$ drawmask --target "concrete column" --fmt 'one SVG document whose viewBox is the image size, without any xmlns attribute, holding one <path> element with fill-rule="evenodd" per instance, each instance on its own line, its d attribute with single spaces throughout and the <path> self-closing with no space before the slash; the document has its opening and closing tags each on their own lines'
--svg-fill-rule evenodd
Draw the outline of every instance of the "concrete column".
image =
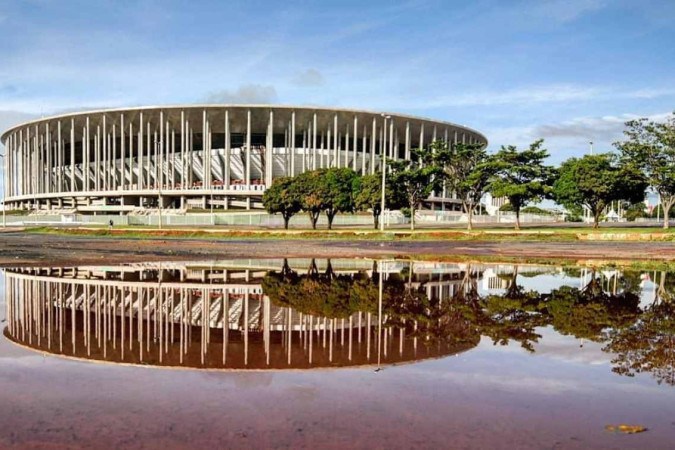
<svg viewBox="0 0 675 450">
<path fill-rule="evenodd" d="M 149 190 L 151 185 L 156 184 L 156 175 L 155 178 L 155 182 L 153 183 L 152 161 L 154 153 L 154 146 L 151 141 L 152 136 L 150 120 L 146 121 L 145 138 L 145 151 L 146 149 L 145 162 L 146 167 L 145 174 L 145 187 Z"/>
<path fill-rule="evenodd" d="M 336 136 L 333 136 L 333 163 L 330 167 L 340 167 L 340 133 L 338 132 L 337 117 L 336 113 L 333 118 L 333 132 Z"/>
<path fill-rule="evenodd" d="M 356 115 L 354 117 L 354 124 L 353 126 L 354 128 L 353 143 L 352 148 L 353 146 L 353 151 L 352 170 L 357 171 L 357 167 L 358 145 L 358 119 Z"/>
<path fill-rule="evenodd" d="M 377 118 L 373 117 L 372 125 L 371 138 L 371 171 L 370 169 L 371 174 L 375 174 L 375 150 L 376 146 L 377 126 L 376 119 Z"/>
<path fill-rule="evenodd" d="M 266 186 L 271 186 L 273 181 L 273 143 L 274 121 L 274 115 L 273 110 L 270 110 L 269 116 L 269 120 L 267 137 L 266 156 L 265 169 L 266 169 L 264 177 Z"/>
<path fill-rule="evenodd" d="M 138 166 L 137 181 L 137 189 L 141 190 L 145 188 L 144 176 L 143 153 L 143 145 L 144 141 L 143 130 L 143 114 L 144 113 L 140 112 L 139 117 L 139 129 L 137 137 L 138 139 L 138 143 L 137 145 L 138 149 L 137 168 Z"/>
<path fill-rule="evenodd" d="M 53 153 L 53 149 L 50 128 L 48 121 L 45 125 L 45 143 L 47 170 L 47 181 L 46 186 L 45 193 L 52 193 L 53 173 L 53 167 L 54 163 L 52 155 Z"/>
<path fill-rule="evenodd" d="M 462 144 L 466 144 L 466 134 L 464 133 L 462 133 Z"/>
<path fill-rule="evenodd" d="M 333 149 L 329 148 L 331 147 L 332 138 L 331 131 L 332 131 L 330 127 L 329 127 L 327 131 L 326 157 L 327 158 L 326 162 L 327 164 L 326 165 L 328 168 L 333 167 L 334 162 L 332 159 L 334 154 Z"/>
<path fill-rule="evenodd" d="M 296 157 L 296 115 L 295 111 L 292 111 L 291 116 L 290 144 L 291 160 L 290 162 L 291 168 L 290 176 L 294 177 L 296 174 L 296 161 L 295 163 Z"/>
<path fill-rule="evenodd" d="M 129 185 L 128 189 L 132 189 L 134 183 L 134 179 L 133 164 L 135 159 L 134 156 L 134 150 L 133 146 L 134 138 L 133 123 L 130 119 L 129 124 L 129 134 L 128 132 L 129 140 L 128 138 L 129 146 L 128 152 L 129 158 Z"/>
<path fill-rule="evenodd" d="M 405 141 L 405 157 L 406 161 L 410 161 L 411 157 L 411 145 L 410 126 L 410 122 L 406 120 Z"/>
<path fill-rule="evenodd" d="M 363 124 L 363 131 L 361 139 L 362 145 L 361 144 L 362 149 L 361 170 L 361 175 L 364 176 L 366 175 L 367 145 L 367 125 Z"/>
<path fill-rule="evenodd" d="M 251 185 L 251 111 L 250 108 L 247 112 L 247 117 L 246 140 L 246 145 L 245 149 L 246 155 L 245 181 L 245 185 Z"/>
<path fill-rule="evenodd" d="M 345 139 L 345 147 L 344 166 L 345 168 L 349 168 L 349 162 L 350 142 L 349 124 L 346 128 Z"/>
<path fill-rule="evenodd" d="M 186 182 L 185 178 L 186 168 L 185 170 L 186 160 L 185 153 L 186 149 L 185 116 L 184 110 L 181 110 L 180 120 L 181 130 L 180 134 L 181 138 L 180 147 L 180 158 L 181 162 L 180 169 L 180 180 L 182 189 L 186 189 Z M 184 209 L 184 199 L 185 198 L 181 197 L 181 209 Z"/>
<path fill-rule="evenodd" d="M 121 166 L 120 170 L 121 174 L 120 185 L 124 191 L 127 189 L 126 174 L 126 153 L 125 130 L 124 116 L 122 113 L 120 116 L 120 162 Z"/>
<path fill-rule="evenodd" d="M 317 115 L 315 111 L 313 114 L 312 137 L 312 170 L 316 170 L 317 156 Z"/>
<path fill-rule="evenodd" d="M 57 164 L 58 168 L 57 173 L 57 192 L 63 192 L 63 170 L 64 170 L 63 166 L 64 162 L 62 132 L 62 125 L 60 119 L 57 124 Z"/>
<path fill-rule="evenodd" d="M 227 109 L 225 112 L 225 144 L 224 142 L 225 154 L 224 185 L 228 190 L 231 183 L 231 177 L 230 173 L 231 169 L 231 144 L 230 127 L 229 112 Z"/>
<path fill-rule="evenodd" d="M 420 129 L 420 133 L 419 144 L 418 148 L 424 148 L 424 123 L 422 123 Z"/>
<path fill-rule="evenodd" d="M 168 169 L 170 169 L 171 189 L 176 189 L 176 176 L 175 178 L 176 170 L 176 148 L 175 141 L 176 137 L 175 134 L 175 130 L 172 126 L 171 131 L 171 142 L 170 149 L 171 157 L 168 165 Z M 168 120 L 167 125 L 168 127 Z"/>
<path fill-rule="evenodd" d="M 324 164 L 324 130 L 322 130 L 320 135 L 320 139 L 318 151 L 319 155 L 318 168 L 323 168 Z"/>
<path fill-rule="evenodd" d="M 437 139 L 437 127 L 435 124 L 433 128 L 432 142 L 435 142 Z"/>
<path fill-rule="evenodd" d="M 116 132 L 117 126 L 114 122 L 112 128 L 111 142 L 112 154 L 111 158 L 112 178 L 111 189 L 117 189 L 118 185 L 118 181 L 117 156 L 117 145 Z"/>
<path fill-rule="evenodd" d="M 76 191 L 75 182 L 75 131 L 74 118 L 71 118 L 69 139 L 70 139 L 69 145 L 70 155 L 70 192 L 72 193 Z"/>
<path fill-rule="evenodd" d="M 90 159 L 91 161 L 90 152 L 91 148 L 90 147 L 90 119 L 87 115 L 85 129 L 86 127 L 86 150 L 85 152 L 86 156 L 86 160 L 84 168 L 85 172 L 85 187 L 86 185 L 85 191 L 89 191 L 91 187 L 90 184 Z"/>
<path fill-rule="evenodd" d="M 155 167 L 159 168 L 154 172 L 158 174 L 157 186 L 159 190 L 164 187 L 165 182 L 165 178 L 163 164 L 164 160 L 160 156 L 164 151 L 166 144 L 166 130 L 164 120 L 164 115 L 163 111 L 160 111 L 159 120 L 159 141 L 157 138 L 157 132 L 155 132 L 155 141 L 153 146 L 155 150 Z"/>
<path fill-rule="evenodd" d="M 206 174 L 207 185 L 209 189 L 212 189 L 212 169 L 213 165 L 212 144 L 212 134 L 211 129 L 210 122 L 207 115 L 206 127 L 207 133 L 206 142 L 207 156 L 208 166 L 208 170 Z"/>
<path fill-rule="evenodd" d="M 458 132 L 456 131 L 454 131 L 454 136 L 453 143 L 456 144 L 458 143 Z"/>
</svg>

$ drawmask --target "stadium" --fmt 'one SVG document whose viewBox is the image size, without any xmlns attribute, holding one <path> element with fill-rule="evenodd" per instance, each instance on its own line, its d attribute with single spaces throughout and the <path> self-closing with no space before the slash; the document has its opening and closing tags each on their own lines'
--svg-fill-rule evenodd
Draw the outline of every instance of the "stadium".
<svg viewBox="0 0 675 450">
<path fill-rule="evenodd" d="M 397 114 L 345 109 L 267 105 L 189 105 L 102 110 L 71 113 L 40 119 L 15 126 L 4 133 L 1 139 L 4 145 L 5 203 L 7 210 L 27 210 L 42 213 L 65 211 L 84 213 L 126 214 L 157 209 L 178 213 L 196 209 L 260 209 L 263 192 L 278 177 L 295 176 L 305 171 L 333 167 L 349 167 L 362 175 L 379 171 L 383 156 L 394 159 L 410 158 L 410 150 L 428 145 L 435 140 L 457 143 L 487 145 L 487 138 L 476 130 L 448 122 Z M 428 199 L 426 207 L 457 203 L 451 192 L 438 192 Z"/>
</svg>

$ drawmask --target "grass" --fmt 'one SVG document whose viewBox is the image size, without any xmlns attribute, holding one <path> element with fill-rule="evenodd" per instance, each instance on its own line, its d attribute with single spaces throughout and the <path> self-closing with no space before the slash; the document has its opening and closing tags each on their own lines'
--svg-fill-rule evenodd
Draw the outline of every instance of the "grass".
<svg viewBox="0 0 675 450">
<path fill-rule="evenodd" d="M 28 232 L 80 236 L 128 238 L 159 238 L 223 240 L 249 238 L 259 239 L 310 240 L 347 240 L 360 241 L 369 240 L 392 241 L 507 241 L 573 242 L 598 239 L 620 241 L 639 241 L 646 240 L 675 241 L 675 230 L 664 230 L 656 228 L 602 228 L 598 229 L 572 228 L 528 228 L 518 231 L 503 228 L 479 229 L 471 231 L 456 229 L 424 229 L 412 231 L 401 229 L 393 229 L 383 232 L 371 229 L 343 229 L 329 230 L 293 229 L 289 230 L 273 229 L 171 228 L 160 230 L 156 228 L 118 226 L 111 230 L 104 226 L 70 228 L 54 227 L 35 227 L 27 229 Z"/>
</svg>

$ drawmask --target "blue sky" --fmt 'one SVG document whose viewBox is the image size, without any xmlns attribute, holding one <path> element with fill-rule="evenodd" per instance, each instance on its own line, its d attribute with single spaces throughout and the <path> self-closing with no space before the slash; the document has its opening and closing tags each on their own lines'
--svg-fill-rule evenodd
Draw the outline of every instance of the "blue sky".
<svg viewBox="0 0 675 450">
<path fill-rule="evenodd" d="M 488 135 L 492 151 L 504 144 L 526 145 L 537 138 L 545 138 L 553 164 L 585 152 L 591 139 L 598 151 L 611 150 L 611 142 L 621 137 L 622 122 L 636 116 L 663 117 L 675 108 L 675 0 L 621 0 L 443 1 L 439 0 L 381 1 L 230 1 L 184 1 L 0 0 L 0 129 L 35 115 L 82 108 L 227 101 L 340 106 L 409 113 L 443 119 L 473 127 Z"/>
</svg>

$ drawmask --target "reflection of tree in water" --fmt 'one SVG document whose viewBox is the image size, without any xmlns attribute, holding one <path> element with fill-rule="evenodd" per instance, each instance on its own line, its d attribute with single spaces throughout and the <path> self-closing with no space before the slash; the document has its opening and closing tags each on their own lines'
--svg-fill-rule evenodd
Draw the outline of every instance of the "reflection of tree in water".
<svg viewBox="0 0 675 450">
<path fill-rule="evenodd" d="M 482 327 L 483 334 L 490 337 L 495 344 L 506 345 L 512 340 L 520 343 L 522 348 L 531 352 L 535 351 L 532 343 L 536 343 L 541 336 L 535 332 L 535 328 L 546 325 L 545 317 L 539 312 L 539 294 L 535 291 L 527 291 L 517 283 L 518 271 L 518 266 L 515 266 L 513 272 L 508 275 L 508 286 L 503 295 L 488 295 L 481 299 L 481 311 L 484 316 Z"/>
<path fill-rule="evenodd" d="M 603 289 L 604 278 L 592 270 L 589 282 L 581 289 L 575 287 L 565 286 L 553 290 L 548 294 L 541 295 L 543 312 L 548 318 L 549 322 L 558 333 L 598 342 L 604 341 L 606 330 L 623 328 L 633 323 L 640 313 L 639 304 L 639 297 L 636 293 L 626 289 L 616 294 L 609 293 Z M 634 285 L 622 282 L 624 288 Z"/>
<path fill-rule="evenodd" d="M 674 281 L 672 276 L 668 278 L 665 272 L 661 272 L 654 303 L 647 307 L 639 319 L 629 326 L 610 331 L 606 346 L 603 350 L 614 354 L 613 364 L 615 373 L 633 377 L 636 373 L 650 372 L 659 384 L 664 383 L 675 386 L 675 303 L 673 296 Z"/>
<path fill-rule="evenodd" d="M 481 336 L 489 337 L 495 345 L 505 345 L 512 341 L 517 342 L 527 351 L 534 352 L 534 345 L 542 336 L 536 332 L 538 327 L 550 326 L 560 334 L 605 344 L 604 351 L 615 354 L 613 372 L 630 376 L 642 372 L 650 372 L 660 381 L 675 385 L 675 277 L 668 278 L 663 272 L 657 287 L 657 300 L 643 312 L 639 306 L 640 273 L 615 273 L 609 276 L 592 270 L 587 283 L 582 288 L 563 286 L 545 294 L 525 289 L 518 283 L 518 268 L 505 275 L 510 282 L 502 294 L 479 295 L 477 282 L 481 274 L 469 266 L 462 273 L 451 297 L 443 299 L 427 295 L 426 281 L 413 282 L 413 272 L 405 270 L 398 274 L 388 274 L 383 283 L 383 325 L 404 328 L 409 336 L 418 338 L 427 345 L 440 344 L 476 344 Z M 291 307 L 303 313 L 332 318 L 345 318 L 357 312 L 377 313 L 379 273 L 375 264 L 371 276 L 365 271 L 350 275 L 335 275 L 329 262 L 326 272 L 319 273 L 313 261 L 306 274 L 299 275 L 285 265 L 281 272 L 270 272 L 263 281 L 264 292 L 277 304 Z M 578 271 L 567 274 L 580 276 Z"/>
</svg>

